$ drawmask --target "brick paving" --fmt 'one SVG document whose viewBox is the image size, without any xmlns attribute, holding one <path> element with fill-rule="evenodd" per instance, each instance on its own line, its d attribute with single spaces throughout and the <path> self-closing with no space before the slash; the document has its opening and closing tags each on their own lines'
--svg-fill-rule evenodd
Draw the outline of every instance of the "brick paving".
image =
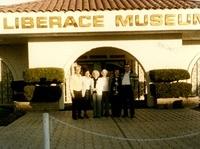
<svg viewBox="0 0 200 149">
<path fill-rule="evenodd" d="M 173 148 L 178 149 L 197 149 L 200 145 L 200 112 L 187 108 L 182 109 L 136 109 L 136 117 L 132 119 L 128 118 L 116 118 L 106 117 L 94 119 L 94 118 L 75 120 L 71 120 L 71 111 L 59 111 L 49 112 L 50 116 L 50 129 L 51 143 L 50 145 L 52 149 L 109 149 L 113 148 L 118 149 L 156 149 L 165 148 L 169 149 Z M 35 112 L 29 112 L 8 126 L 0 127 L 0 149 L 42 149 L 43 145 L 42 112 Z M 90 115 L 92 118 L 92 112 L 90 111 Z"/>
</svg>

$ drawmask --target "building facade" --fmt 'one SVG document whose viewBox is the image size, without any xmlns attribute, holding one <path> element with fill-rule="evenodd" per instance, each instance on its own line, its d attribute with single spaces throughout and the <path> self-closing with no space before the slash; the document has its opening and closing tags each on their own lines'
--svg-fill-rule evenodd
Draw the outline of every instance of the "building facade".
<svg viewBox="0 0 200 149">
<path fill-rule="evenodd" d="M 199 96 L 199 85 L 200 81 L 199 74 L 200 70 L 199 66 L 200 50 L 200 2 L 195 0 L 153 0 L 149 1 L 145 0 L 93 0 L 89 1 L 71 0 L 36 0 L 36 1 L 22 4 L 0 7 L 0 48 L 1 74 L 1 81 L 6 80 L 23 80 L 23 71 L 29 68 L 48 67 L 57 67 L 65 69 L 66 81 L 71 74 L 70 70 L 73 63 L 78 61 L 84 68 L 95 69 L 101 69 L 106 68 L 109 70 L 117 66 L 122 67 L 124 63 L 129 62 L 138 75 L 143 88 L 141 96 L 137 96 L 139 100 L 149 94 L 149 85 L 148 72 L 153 69 L 174 68 L 187 69 L 192 77 L 188 82 L 192 83 L 194 96 Z M 66 94 L 63 100 L 63 104 L 71 99 L 68 94 L 66 84 Z M 153 104 L 152 99 L 148 98 L 147 103 L 150 107 Z M 7 85 L 5 90 L 9 90 L 9 85 Z M 9 70 L 4 72 L 5 68 Z M 5 77 L 9 74 L 10 77 Z M 1 87 L 2 92 L 4 87 Z"/>
</svg>

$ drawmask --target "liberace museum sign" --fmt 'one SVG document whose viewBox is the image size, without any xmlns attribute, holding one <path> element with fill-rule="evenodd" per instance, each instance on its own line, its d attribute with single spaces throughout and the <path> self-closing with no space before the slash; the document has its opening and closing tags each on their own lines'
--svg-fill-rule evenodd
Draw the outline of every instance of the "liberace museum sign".
<svg viewBox="0 0 200 149">
<path fill-rule="evenodd" d="M 42 33 L 69 33 L 92 32 L 99 32 L 134 31 L 153 31 L 176 30 L 200 30 L 200 10 L 181 10 L 183 11 L 175 10 L 170 10 L 166 11 L 162 10 L 156 11 L 138 10 L 134 11 L 128 10 L 130 11 L 105 11 L 83 12 L 43 12 L 33 13 L 35 12 L 27 13 L 0 13 L 0 34 L 19 34 Z"/>
</svg>

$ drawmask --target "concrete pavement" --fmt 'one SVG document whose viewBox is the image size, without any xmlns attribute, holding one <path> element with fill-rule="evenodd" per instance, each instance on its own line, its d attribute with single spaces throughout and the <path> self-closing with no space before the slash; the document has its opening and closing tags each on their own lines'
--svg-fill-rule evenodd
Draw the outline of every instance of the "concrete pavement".
<svg viewBox="0 0 200 149">
<path fill-rule="evenodd" d="M 109 117 L 95 118 L 72 120 L 71 115 L 71 111 L 53 111 L 49 112 L 50 118 L 50 145 L 52 149 L 109 149 L 113 148 L 118 149 L 158 149 L 162 148 L 169 149 L 173 148 L 178 149 L 198 149 L 200 145 L 200 112 L 187 108 L 182 109 L 136 109 L 136 117 L 132 119 L 128 118 L 113 118 Z M 5 127 L 0 127 L 0 148 L 5 149 L 43 149 L 43 127 L 42 117 L 43 113 L 34 111 L 35 112 L 29 112 L 11 124 Z M 92 110 L 88 113 L 92 118 Z"/>
</svg>

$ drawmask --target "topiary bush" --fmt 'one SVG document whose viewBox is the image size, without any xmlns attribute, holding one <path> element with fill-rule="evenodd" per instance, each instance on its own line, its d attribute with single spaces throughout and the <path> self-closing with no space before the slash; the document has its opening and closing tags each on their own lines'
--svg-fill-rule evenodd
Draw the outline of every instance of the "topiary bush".
<svg viewBox="0 0 200 149">
<path fill-rule="evenodd" d="M 22 81 L 24 80 L 19 80 L 17 81 L 12 81 L 11 83 L 11 87 L 13 92 L 12 99 L 15 101 L 27 101 L 26 97 L 24 95 L 24 87 L 26 86 L 26 82 Z"/>
<path fill-rule="evenodd" d="M 6 126 L 13 122 L 18 118 L 22 116 L 27 112 L 24 111 L 14 110 L 14 109 L 13 107 L 5 106 L 0 106 L 0 126 Z"/>
<path fill-rule="evenodd" d="M 182 82 L 178 82 L 181 80 L 185 80 L 190 78 L 190 75 L 188 71 L 183 69 L 159 69 L 155 70 L 151 70 L 149 73 L 150 81 L 151 79 L 150 89 L 151 95 L 155 98 L 153 99 L 162 98 L 174 98 L 183 97 L 187 97 L 191 95 L 192 86 L 190 83 Z"/>
<path fill-rule="evenodd" d="M 191 93 L 192 85 L 189 83 L 182 82 L 170 83 L 165 83 L 161 82 L 163 83 L 156 83 L 150 84 L 150 89 L 151 95 L 157 98 L 173 98 L 184 97 L 188 97 Z"/>
<path fill-rule="evenodd" d="M 35 68 L 27 69 L 24 73 L 24 79 L 26 83 L 27 81 L 27 85 L 24 89 L 24 94 L 25 94 L 28 101 L 35 102 L 54 102 L 59 100 L 62 94 L 62 91 L 60 83 L 64 82 L 64 70 L 61 68 L 56 68 L 51 67 L 47 68 Z"/>
<path fill-rule="evenodd" d="M 29 83 L 32 82 L 39 82 L 41 78 L 46 78 L 46 80 L 52 82 L 53 80 L 57 80 L 59 82 L 64 82 L 64 70 L 61 68 L 47 67 L 49 68 L 34 68 L 28 69 L 25 71 L 24 72 L 24 78 L 25 82 Z"/>
<path fill-rule="evenodd" d="M 183 69 L 156 69 L 158 70 L 153 70 L 149 71 L 149 75 L 151 82 L 169 82 L 182 80 L 189 79 L 190 77 L 190 75 L 188 71 Z"/>
<path fill-rule="evenodd" d="M 184 82 L 178 82 L 176 83 L 172 83 L 171 86 L 170 93 L 171 91 L 172 95 L 175 95 L 172 97 L 189 97 L 191 95 L 192 85 L 192 84 Z"/>
</svg>

